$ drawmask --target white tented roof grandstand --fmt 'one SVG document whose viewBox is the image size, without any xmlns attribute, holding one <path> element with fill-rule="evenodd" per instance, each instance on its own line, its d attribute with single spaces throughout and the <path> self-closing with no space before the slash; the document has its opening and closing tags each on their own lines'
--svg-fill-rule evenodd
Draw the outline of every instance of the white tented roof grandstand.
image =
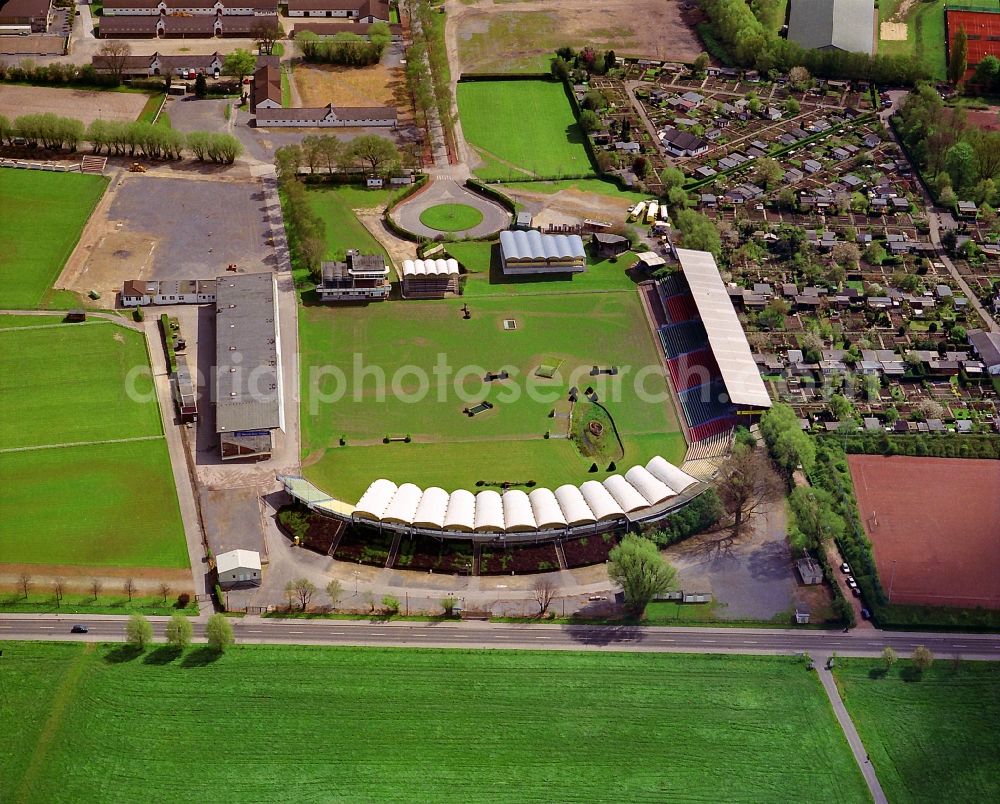
<svg viewBox="0 0 1000 804">
<path fill-rule="evenodd" d="M 396 484 L 386 479 L 375 480 L 362 496 L 354 510 L 355 517 L 376 522 L 467 533 L 517 533 L 580 526 L 621 518 L 642 510 L 655 507 L 699 481 L 657 455 L 644 466 L 634 466 L 623 475 L 612 475 L 603 481 L 589 480 L 580 486 L 564 485 L 553 492 L 546 488 L 533 489 L 529 494 L 517 488 L 500 493 L 489 488 L 476 494 L 460 489 L 449 494 L 439 487 L 431 487 L 423 491 L 412 483 Z"/>
<path fill-rule="evenodd" d="M 408 260 L 403 261 L 403 274 L 404 278 L 412 276 L 450 276 L 459 274 L 459 265 L 455 259 L 449 258 L 448 259 Z"/>
<path fill-rule="evenodd" d="M 732 404 L 762 408 L 771 408 L 771 400 L 752 355 L 749 344 L 722 279 L 713 255 L 709 252 L 681 249 L 675 249 L 711 347 Z"/>
<path fill-rule="evenodd" d="M 543 234 L 536 230 L 509 230 L 500 232 L 500 240 L 505 260 L 542 260 L 586 258 L 583 241 L 579 235 Z"/>
</svg>

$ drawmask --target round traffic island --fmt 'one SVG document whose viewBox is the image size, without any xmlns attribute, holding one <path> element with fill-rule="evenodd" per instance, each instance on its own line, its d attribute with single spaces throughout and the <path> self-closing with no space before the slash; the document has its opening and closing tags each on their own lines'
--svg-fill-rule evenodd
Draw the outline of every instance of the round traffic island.
<svg viewBox="0 0 1000 804">
<path fill-rule="evenodd" d="M 471 229 L 479 225 L 483 220 L 483 215 L 481 211 L 472 206 L 464 204 L 444 203 L 425 208 L 419 215 L 420 222 L 428 228 L 443 232 L 457 232 Z"/>
</svg>

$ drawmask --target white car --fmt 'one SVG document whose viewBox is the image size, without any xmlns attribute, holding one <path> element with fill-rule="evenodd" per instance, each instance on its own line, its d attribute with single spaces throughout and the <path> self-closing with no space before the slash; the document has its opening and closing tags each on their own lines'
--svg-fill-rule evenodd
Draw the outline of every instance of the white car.
<svg viewBox="0 0 1000 804">
<path fill-rule="evenodd" d="M 847 576 L 847 583 L 848 587 L 852 589 L 857 588 L 857 584 L 855 580 L 852 576 Z"/>
</svg>

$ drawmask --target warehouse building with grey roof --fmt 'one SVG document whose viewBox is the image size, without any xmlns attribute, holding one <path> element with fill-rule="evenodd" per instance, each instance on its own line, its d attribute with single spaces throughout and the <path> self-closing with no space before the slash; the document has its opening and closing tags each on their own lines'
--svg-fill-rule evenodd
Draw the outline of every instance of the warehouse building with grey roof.
<svg viewBox="0 0 1000 804">
<path fill-rule="evenodd" d="M 551 273 L 583 273 L 586 269 L 586 255 L 582 239 L 579 235 L 543 234 L 536 230 L 501 231 L 500 240 L 502 267 L 505 275 L 513 275 Z"/>
<path fill-rule="evenodd" d="M 273 275 L 266 273 L 228 275 L 217 279 L 216 302 L 216 346 L 215 393 L 216 427 L 222 460 L 246 458 L 266 459 L 272 453 L 274 430 L 284 429 L 284 417 L 276 286 Z"/>
<path fill-rule="evenodd" d="M 838 50 L 871 54 L 875 52 L 877 11 L 872 0 L 791 0 L 791 9 L 788 30 L 788 39 L 804 48 L 820 50 Z"/>
</svg>

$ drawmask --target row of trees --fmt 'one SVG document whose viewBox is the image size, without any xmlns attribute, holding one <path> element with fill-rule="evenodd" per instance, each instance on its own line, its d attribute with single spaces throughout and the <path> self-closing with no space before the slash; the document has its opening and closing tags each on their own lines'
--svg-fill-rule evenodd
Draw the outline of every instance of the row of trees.
<svg viewBox="0 0 1000 804">
<path fill-rule="evenodd" d="M 961 107 L 946 107 L 938 93 L 929 85 L 921 85 L 907 97 L 896 118 L 897 129 L 910 155 L 916 162 L 943 204 L 953 203 L 959 195 L 995 207 L 1000 201 L 1000 132 L 983 130 L 968 123 L 966 111 Z"/>
<path fill-rule="evenodd" d="M 310 205 L 305 185 L 299 179 L 283 177 L 281 184 L 282 209 L 289 240 L 289 246 L 297 262 L 308 269 L 313 280 L 318 282 L 321 278 L 321 264 L 326 248 L 325 224 Z"/>
<path fill-rule="evenodd" d="M 305 61 L 327 63 L 352 67 L 363 67 L 379 63 L 391 40 L 389 25 L 381 22 L 370 25 L 367 38 L 351 33 L 343 33 L 330 37 L 321 37 L 314 33 L 307 31 L 298 34 L 295 41 Z"/>
<path fill-rule="evenodd" d="M 210 649 L 221 653 L 235 641 L 231 622 L 222 614 L 213 614 L 206 623 L 206 639 Z M 193 625 L 188 617 L 177 612 L 168 621 L 166 629 L 166 641 L 169 646 L 179 651 L 186 649 L 191 643 L 193 635 Z M 153 628 L 148 619 L 142 615 L 134 614 L 128 620 L 126 626 L 126 644 L 139 651 L 145 650 L 153 641 Z"/>
<path fill-rule="evenodd" d="M 796 66 L 805 66 L 815 77 L 869 80 L 888 85 L 910 85 L 929 76 L 917 58 L 853 53 L 837 50 L 808 50 L 778 35 L 777 28 L 763 24 L 745 0 L 700 0 L 700 5 L 709 17 L 716 38 L 726 49 L 731 58 L 740 66 L 755 68 L 765 73 L 774 70 L 785 72 Z M 767 6 L 766 11 L 758 0 L 754 3 L 760 15 L 769 20 L 778 13 Z"/>
<path fill-rule="evenodd" d="M 11 121 L 0 114 L 0 142 L 12 143 L 17 138 L 23 138 L 29 147 L 42 147 L 48 150 L 76 150 L 81 142 L 89 140 L 96 154 L 139 156 L 151 159 L 181 159 L 186 151 L 199 161 L 209 161 L 220 164 L 231 164 L 243 153 L 243 145 L 233 135 L 210 132 L 193 132 L 186 134 L 164 126 L 142 121 L 131 122 L 95 120 L 85 129 L 81 121 L 49 113 L 20 116 Z"/>
<path fill-rule="evenodd" d="M 403 156 L 392 141 L 378 135 L 365 135 L 357 137 L 347 143 L 332 135 L 311 135 L 304 138 L 301 143 L 284 146 L 276 150 L 275 159 L 279 178 L 295 178 L 302 168 L 308 167 L 310 174 L 325 169 L 327 173 L 342 172 L 354 172 L 360 168 L 372 174 L 387 177 L 399 175 L 402 169 Z"/>
<path fill-rule="evenodd" d="M 436 111 L 439 120 L 447 135 L 451 137 L 455 121 L 450 84 L 450 73 L 444 39 L 444 20 L 428 0 L 412 0 L 410 7 L 411 18 L 417 22 L 411 29 L 413 33 L 413 43 L 407 51 L 406 73 L 419 121 L 427 128 L 431 112 Z"/>
<path fill-rule="evenodd" d="M 53 598 L 58 609 L 65 596 L 67 587 L 66 578 L 56 577 L 51 582 L 52 586 Z M 26 572 L 21 572 L 18 579 L 18 586 L 23 598 L 27 599 L 35 584 L 32 576 Z M 129 577 L 123 580 L 120 589 L 127 597 L 130 604 L 137 591 L 137 586 L 133 578 Z M 103 580 L 93 577 L 88 584 L 92 600 L 96 602 L 105 588 Z M 157 588 L 165 605 L 172 591 L 169 584 L 161 583 Z M 190 594 L 183 593 L 178 597 L 177 605 L 182 608 L 187 606 L 190 600 Z"/>
</svg>

